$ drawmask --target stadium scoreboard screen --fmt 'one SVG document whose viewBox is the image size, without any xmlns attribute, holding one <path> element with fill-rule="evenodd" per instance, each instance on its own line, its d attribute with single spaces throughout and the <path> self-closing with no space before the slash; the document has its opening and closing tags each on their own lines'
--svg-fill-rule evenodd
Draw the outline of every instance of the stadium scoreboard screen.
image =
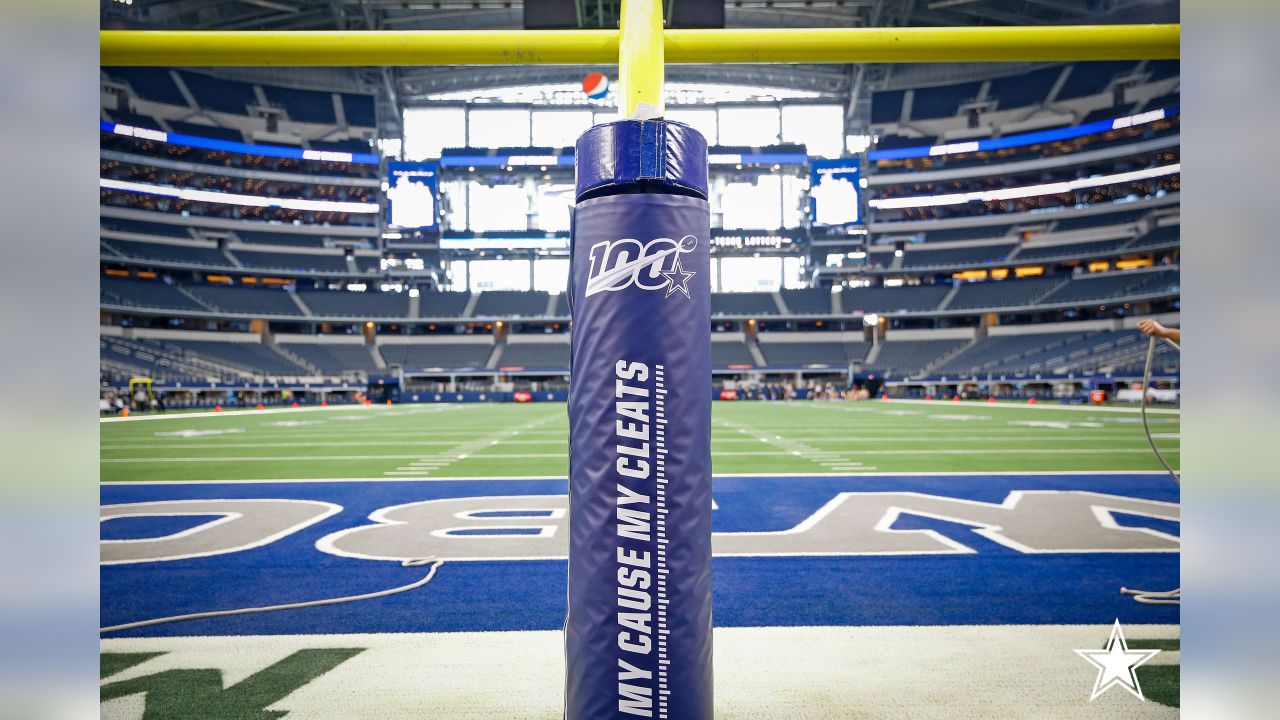
<svg viewBox="0 0 1280 720">
<path fill-rule="evenodd" d="M 856 157 L 834 160 L 812 159 L 810 179 L 810 205 L 812 224 L 818 227 L 840 227 L 861 224 L 860 199 L 860 162 Z"/>
<path fill-rule="evenodd" d="M 439 165 L 434 162 L 389 162 L 387 166 L 387 223 L 390 228 L 433 231 L 438 229 L 438 195 Z"/>
</svg>

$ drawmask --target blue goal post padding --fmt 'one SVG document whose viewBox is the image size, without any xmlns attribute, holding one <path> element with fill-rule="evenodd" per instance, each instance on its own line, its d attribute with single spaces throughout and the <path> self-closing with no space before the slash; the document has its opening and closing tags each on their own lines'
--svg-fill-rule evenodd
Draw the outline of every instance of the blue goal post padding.
<svg viewBox="0 0 1280 720">
<path fill-rule="evenodd" d="M 565 636 L 567 663 L 565 710 L 566 720 L 600 720 L 641 717 L 708 720 L 712 717 L 711 552 L 710 361 L 709 205 L 706 199 L 706 143 L 689 127 L 664 121 L 624 121 L 592 128 L 578 142 L 578 192 L 571 242 L 572 383 L 570 391 L 570 542 Z"/>
</svg>

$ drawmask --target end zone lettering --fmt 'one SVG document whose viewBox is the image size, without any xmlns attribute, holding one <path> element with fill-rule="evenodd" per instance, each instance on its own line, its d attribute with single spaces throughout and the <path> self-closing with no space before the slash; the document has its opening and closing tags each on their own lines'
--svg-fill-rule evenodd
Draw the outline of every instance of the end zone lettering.
<svg viewBox="0 0 1280 720">
<path fill-rule="evenodd" d="M 618 712 L 645 717 L 653 716 L 653 671 L 643 668 L 636 656 L 647 657 L 653 653 L 652 540 L 653 503 L 651 493 L 651 410 L 652 394 L 649 384 L 649 367 L 644 363 L 619 360 L 615 365 L 615 421 L 617 488 L 616 506 L 618 639 Z M 627 660 L 630 655 L 636 664 Z"/>
</svg>

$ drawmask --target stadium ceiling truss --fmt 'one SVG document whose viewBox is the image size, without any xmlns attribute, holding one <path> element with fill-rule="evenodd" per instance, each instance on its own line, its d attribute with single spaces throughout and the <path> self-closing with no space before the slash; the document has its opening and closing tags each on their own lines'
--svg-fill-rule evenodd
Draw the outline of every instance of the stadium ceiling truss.
<svg viewBox="0 0 1280 720">
<path fill-rule="evenodd" d="M 134 0 L 130 3 L 104 0 L 101 4 L 102 29 L 279 30 L 515 30 L 523 27 L 523 2 L 483 0 Z M 1018 0 L 996 3 L 979 0 L 727 0 L 726 26 L 732 28 L 856 28 L 928 26 L 1018 26 L 1071 24 L 1170 23 L 1179 21 L 1178 0 Z M 328 72 L 295 68 L 219 68 L 217 74 L 250 81 L 376 93 L 384 131 L 397 131 L 400 111 L 439 93 L 553 83 L 576 83 L 584 76 L 584 66 L 537 66 L 336 68 Z M 778 64 L 772 65 L 669 65 L 668 81 L 725 84 L 810 91 L 846 105 L 848 126 L 866 126 L 872 92 L 879 89 L 961 81 L 955 74 L 937 66 L 858 63 L 847 65 Z M 577 0 L 582 27 L 617 26 L 618 0 Z M 1032 64 L 987 66 L 984 75 L 1015 72 Z"/>
</svg>

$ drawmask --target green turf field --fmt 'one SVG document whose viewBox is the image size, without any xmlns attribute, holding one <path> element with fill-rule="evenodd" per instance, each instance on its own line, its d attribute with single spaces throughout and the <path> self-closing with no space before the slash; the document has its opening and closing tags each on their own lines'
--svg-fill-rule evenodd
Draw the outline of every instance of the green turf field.
<svg viewBox="0 0 1280 720">
<path fill-rule="evenodd" d="M 274 412 L 230 412 L 217 415 L 179 415 L 101 424 L 101 478 L 106 481 L 534 476 L 565 476 L 568 425 L 564 404 L 470 404 L 448 405 L 351 406 Z M 972 402 L 723 402 L 714 404 L 712 449 L 716 474 L 904 472 L 1160 470 L 1147 445 L 1136 408 L 1070 408 Z M 1151 416 L 1152 430 L 1170 463 L 1177 464 L 1180 426 L 1177 412 L 1161 411 Z"/>
</svg>

